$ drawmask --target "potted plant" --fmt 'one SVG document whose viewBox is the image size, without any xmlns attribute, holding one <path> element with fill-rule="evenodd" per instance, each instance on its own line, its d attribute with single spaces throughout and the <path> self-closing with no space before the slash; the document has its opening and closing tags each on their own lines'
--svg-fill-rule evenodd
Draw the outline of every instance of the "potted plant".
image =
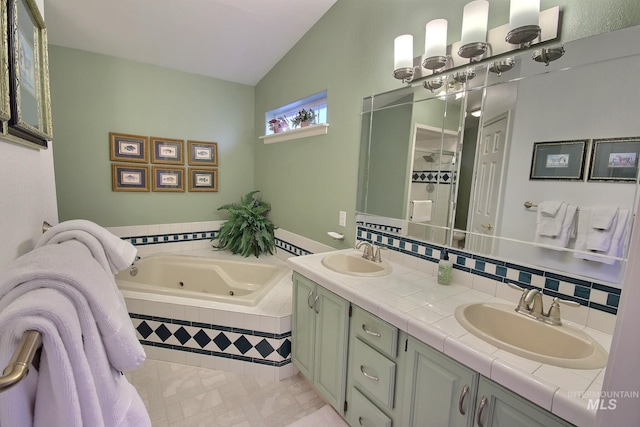
<svg viewBox="0 0 640 427">
<path fill-rule="evenodd" d="M 279 132 L 288 130 L 289 129 L 288 120 L 284 117 L 277 117 L 279 118 L 274 118 L 270 120 L 267 122 L 269 125 L 269 129 L 275 133 L 279 133 Z"/>
<path fill-rule="evenodd" d="M 212 244 L 216 249 L 228 249 L 234 254 L 240 254 L 245 257 L 252 254 L 257 257 L 262 253 L 273 254 L 275 246 L 274 224 L 266 217 L 271 208 L 270 204 L 254 197 L 260 190 L 254 190 L 242 197 L 240 204 L 232 203 L 221 206 L 216 210 L 228 210 L 229 218 L 221 227 L 217 237 L 218 245 Z"/>
<path fill-rule="evenodd" d="M 299 124 L 302 128 L 310 124 L 314 124 L 315 122 L 316 115 L 313 109 L 307 109 L 309 110 L 301 109 L 291 120 L 294 127 L 297 127 Z"/>
</svg>

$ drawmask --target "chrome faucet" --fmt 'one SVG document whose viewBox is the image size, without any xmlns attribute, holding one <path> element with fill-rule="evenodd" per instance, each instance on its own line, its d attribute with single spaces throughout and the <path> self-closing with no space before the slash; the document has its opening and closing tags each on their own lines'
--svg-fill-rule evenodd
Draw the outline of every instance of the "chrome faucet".
<svg viewBox="0 0 640 427">
<path fill-rule="evenodd" d="M 576 302 L 567 300 L 561 300 L 555 296 L 547 314 L 544 314 L 543 306 L 542 293 L 537 289 L 525 289 L 512 283 L 507 283 L 511 288 L 523 291 L 515 311 L 522 314 L 555 326 L 560 326 L 562 323 L 560 316 L 560 303 L 579 308 L 580 304 Z"/>
<path fill-rule="evenodd" d="M 371 244 L 365 241 L 360 241 L 354 248 L 358 249 L 363 246 L 364 246 L 363 253 L 362 257 L 368 260 L 373 260 L 373 248 Z"/>
</svg>

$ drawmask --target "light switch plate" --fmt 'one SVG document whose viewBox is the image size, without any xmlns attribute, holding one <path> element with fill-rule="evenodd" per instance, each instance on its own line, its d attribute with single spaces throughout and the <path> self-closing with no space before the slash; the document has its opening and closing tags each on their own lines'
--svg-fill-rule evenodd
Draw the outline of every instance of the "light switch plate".
<svg viewBox="0 0 640 427">
<path fill-rule="evenodd" d="M 346 226 L 346 212 L 344 211 L 339 211 L 339 226 Z"/>
</svg>

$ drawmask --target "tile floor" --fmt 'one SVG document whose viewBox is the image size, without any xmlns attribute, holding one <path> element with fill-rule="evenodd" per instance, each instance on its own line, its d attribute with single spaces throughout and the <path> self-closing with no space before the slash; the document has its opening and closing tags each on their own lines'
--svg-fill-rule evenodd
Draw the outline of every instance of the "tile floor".
<svg viewBox="0 0 640 427">
<path fill-rule="evenodd" d="M 233 373 L 212 370 L 147 359 L 141 367 L 127 375 L 130 382 L 136 387 L 149 412 L 153 427 L 190 427 L 194 426 L 211 427 L 283 427 L 321 408 L 326 404 L 300 374 L 278 382 L 260 379 Z"/>
</svg>

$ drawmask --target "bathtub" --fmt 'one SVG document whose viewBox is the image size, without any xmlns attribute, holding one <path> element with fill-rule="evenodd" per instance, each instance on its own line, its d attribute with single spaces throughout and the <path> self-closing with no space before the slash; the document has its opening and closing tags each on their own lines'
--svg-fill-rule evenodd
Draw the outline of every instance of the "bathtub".
<svg viewBox="0 0 640 427">
<path fill-rule="evenodd" d="M 248 306 L 254 306 L 286 275 L 291 272 L 286 266 L 244 261 L 180 255 L 160 254 L 146 257 L 135 262 L 132 267 L 117 274 L 116 279 L 119 289 L 126 291 L 133 291 L 189 298 Z"/>
</svg>

